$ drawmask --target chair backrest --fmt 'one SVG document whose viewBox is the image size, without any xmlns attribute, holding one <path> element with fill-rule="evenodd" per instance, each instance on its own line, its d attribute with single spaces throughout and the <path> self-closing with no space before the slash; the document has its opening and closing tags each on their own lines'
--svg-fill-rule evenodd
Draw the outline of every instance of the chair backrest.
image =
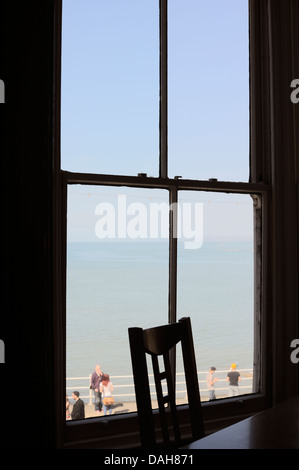
<svg viewBox="0 0 299 470">
<path fill-rule="evenodd" d="M 185 373 L 192 436 L 194 440 L 203 437 L 204 431 L 196 364 L 190 318 L 181 318 L 178 323 L 173 323 L 148 329 L 136 328 L 129 328 L 129 337 L 137 407 L 139 422 L 141 444 L 143 448 L 154 448 L 161 445 L 165 448 L 176 447 L 182 443 L 175 394 L 175 371 L 171 365 L 171 357 L 174 353 L 174 347 L 181 342 L 183 362 Z M 156 436 L 155 421 L 153 413 L 146 354 L 151 355 L 157 397 L 162 435 L 162 442 L 160 443 Z M 163 379 L 167 384 L 167 395 L 163 396 L 162 385 Z M 164 358 L 164 370 L 160 371 L 159 355 Z"/>
</svg>

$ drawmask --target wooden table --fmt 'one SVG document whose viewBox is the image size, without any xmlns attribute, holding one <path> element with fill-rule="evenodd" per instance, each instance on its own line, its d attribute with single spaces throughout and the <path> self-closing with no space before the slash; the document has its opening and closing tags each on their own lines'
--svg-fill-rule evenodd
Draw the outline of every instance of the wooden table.
<svg viewBox="0 0 299 470">
<path fill-rule="evenodd" d="M 299 395 L 289 400 L 270 409 L 266 410 L 215 433 L 186 446 L 187 449 L 299 449 Z"/>
</svg>

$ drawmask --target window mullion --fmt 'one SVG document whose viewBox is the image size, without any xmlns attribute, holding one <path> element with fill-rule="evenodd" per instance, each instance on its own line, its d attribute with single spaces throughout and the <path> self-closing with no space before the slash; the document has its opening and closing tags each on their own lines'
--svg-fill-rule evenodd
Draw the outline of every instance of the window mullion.
<svg viewBox="0 0 299 470">
<path fill-rule="evenodd" d="M 167 13 L 168 9 L 167 4 L 167 0 L 159 0 L 160 25 L 160 100 L 159 104 L 160 108 L 160 132 L 159 137 L 160 141 L 159 148 L 160 153 L 159 158 L 159 176 L 162 178 L 168 178 L 168 103 L 168 50 Z"/>
<path fill-rule="evenodd" d="M 177 321 L 176 305 L 177 295 L 177 237 L 178 203 L 178 192 L 176 188 L 171 188 L 169 192 L 169 201 L 170 205 L 169 216 L 169 322 L 171 323 Z"/>
<path fill-rule="evenodd" d="M 168 306 L 169 310 L 168 319 L 169 323 L 173 323 L 177 321 L 177 244 L 178 222 L 178 192 L 177 188 L 171 188 L 169 191 L 169 262 L 169 304 Z M 176 389 L 176 346 L 170 352 L 170 364 L 173 374 L 173 388 Z"/>
</svg>

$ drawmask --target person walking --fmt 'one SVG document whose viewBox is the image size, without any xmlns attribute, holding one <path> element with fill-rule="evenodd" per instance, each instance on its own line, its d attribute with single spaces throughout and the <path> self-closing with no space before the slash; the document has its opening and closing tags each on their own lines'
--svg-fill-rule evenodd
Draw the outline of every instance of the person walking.
<svg viewBox="0 0 299 470">
<path fill-rule="evenodd" d="M 102 410 L 102 404 L 100 388 L 100 384 L 104 375 L 101 369 L 100 365 L 96 365 L 95 370 L 91 377 L 90 389 L 94 389 L 95 403 L 95 411 L 99 414 Z"/>
<path fill-rule="evenodd" d="M 66 420 L 69 420 L 71 417 L 69 408 L 70 406 L 70 404 L 69 399 L 67 394 L 66 397 Z"/>
<path fill-rule="evenodd" d="M 75 401 L 71 414 L 71 418 L 72 420 L 83 419 L 85 418 L 85 406 L 83 400 L 78 396 L 80 395 L 78 391 L 74 391 L 72 394 L 72 396 Z"/>
<path fill-rule="evenodd" d="M 231 368 L 230 372 L 228 372 L 226 380 L 229 382 L 229 396 L 235 396 L 239 395 L 239 383 L 241 379 L 240 373 L 236 370 L 237 366 L 234 362 L 232 365 L 231 363 Z"/>
<path fill-rule="evenodd" d="M 214 366 L 210 367 L 209 373 L 207 375 L 207 383 L 209 394 L 209 401 L 215 400 L 216 399 L 215 388 L 215 382 L 219 381 L 218 380 L 218 378 L 214 376 L 216 369 Z"/>
</svg>

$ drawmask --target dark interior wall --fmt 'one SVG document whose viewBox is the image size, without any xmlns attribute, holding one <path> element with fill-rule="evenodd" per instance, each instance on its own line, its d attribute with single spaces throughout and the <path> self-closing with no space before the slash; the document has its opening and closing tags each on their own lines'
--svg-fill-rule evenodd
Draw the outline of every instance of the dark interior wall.
<svg viewBox="0 0 299 470">
<path fill-rule="evenodd" d="M 268 274 L 272 292 L 272 299 L 271 306 L 268 310 L 271 326 L 267 331 L 268 341 L 272 341 L 271 360 L 272 381 L 271 392 L 273 403 L 283 401 L 298 392 L 298 365 L 291 362 L 290 357 L 291 350 L 290 345 L 293 339 L 298 337 L 298 275 L 299 271 L 298 266 L 298 166 L 299 159 L 298 150 L 298 104 L 293 104 L 290 98 L 292 80 L 299 77 L 298 72 L 299 58 L 298 53 L 298 0 L 288 0 L 283 2 L 279 0 L 267 1 L 270 22 L 269 35 L 269 62 L 270 76 L 268 82 L 271 98 L 270 108 L 269 169 L 271 188 L 271 205 L 270 209 L 271 217 L 269 227 L 269 238 L 271 245 L 271 269 Z"/>
<path fill-rule="evenodd" d="M 18 2 L 5 1 L 0 4 L 1 54 L 0 77 L 5 83 L 5 104 L 1 104 L 1 149 L 1 228 L 2 244 L 1 268 L 2 273 L 0 338 L 5 344 L 5 364 L 0 364 L 1 438 L 0 447 L 17 448 L 45 448 L 53 446 L 54 426 L 52 355 L 52 211 L 52 105 L 51 101 L 52 77 L 52 44 L 51 35 L 53 2 L 49 0 Z"/>
</svg>

